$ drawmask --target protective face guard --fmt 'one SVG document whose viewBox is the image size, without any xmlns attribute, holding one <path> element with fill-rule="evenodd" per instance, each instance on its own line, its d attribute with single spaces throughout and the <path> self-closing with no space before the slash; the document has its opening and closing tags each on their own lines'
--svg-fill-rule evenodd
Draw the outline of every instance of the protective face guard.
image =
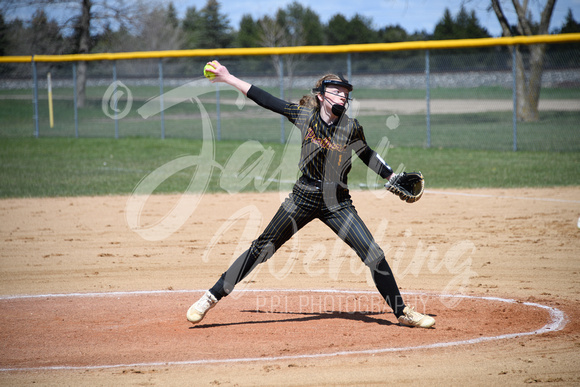
<svg viewBox="0 0 580 387">
<path fill-rule="evenodd" d="M 339 74 L 340 81 L 338 80 L 324 80 L 320 87 L 314 88 L 312 89 L 314 93 L 318 92 L 324 96 L 327 86 L 338 86 L 343 87 L 350 92 L 353 90 L 353 86 L 341 75 Z M 346 102 L 345 106 L 337 104 L 332 104 L 332 112 L 335 116 L 340 117 L 345 113 L 346 109 L 346 105 L 351 100 L 347 95 Z"/>
</svg>

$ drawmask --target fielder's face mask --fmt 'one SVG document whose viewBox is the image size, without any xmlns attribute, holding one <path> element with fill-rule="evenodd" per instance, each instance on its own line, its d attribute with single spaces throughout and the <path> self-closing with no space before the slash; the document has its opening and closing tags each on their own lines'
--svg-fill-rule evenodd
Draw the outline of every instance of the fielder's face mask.
<svg viewBox="0 0 580 387">
<path fill-rule="evenodd" d="M 349 92 L 353 91 L 353 86 L 341 75 L 339 75 L 340 80 L 324 80 L 321 85 L 321 86 L 313 89 L 313 92 L 319 92 L 324 98 L 328 100 L 325 95 L 327 86 L 337 86 L 345 88 Z M 351 99 L 347 94 L 346 98 L 346 102 L 344 106 L 339 104 L 332 104 L 332 112 L 335 116 L 340 117 L 343 115 L 346 110 L 346 106 Z"/>
</svg>

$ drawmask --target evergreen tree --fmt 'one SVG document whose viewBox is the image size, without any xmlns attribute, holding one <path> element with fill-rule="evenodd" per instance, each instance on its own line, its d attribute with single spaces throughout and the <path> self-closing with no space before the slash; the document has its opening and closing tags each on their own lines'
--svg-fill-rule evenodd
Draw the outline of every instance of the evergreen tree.
<svg viewBox="0 0 580 387">
<path fill-rule="evenodd" d="M 276 15 L 275 22 L 284 31 L 286 44 L 290 46 L 307 45 L 318 45 L 323 44 L 323 28 L 318 15 L 308 7 L 304 7 L 295 0 L 284 9 L 279 9 Z"/>
<path fill-rule="evenodd" d="M 195 6 L 187 7 L 185 16 L 182 22 L 182 29 L 185 36 L 185 40 L 184 47 L 188 49 L 193 49 L 197 48 L 200 37 L 199 34 L 202 28 L 201 15 L 197 10 Z"/>
<path fill-rule="evenodd" d="M 387 43 L 408 41 L 409 37 L 405 29 L 399 25 L 394 26 L 388 26 L 378 30 L 377 35 L 379 42 Z"/>
<path fill-rule="evenodd" d="M 274 18 L 266 15 L 258 21 L 260 41 L 260 45 L 267 47 L 287 46 L 319 45 L 324 44 L 324 29 L 318 15 L 308 7 L 304 7 L 295 1 L 283 9 L 279 9 Z"/>
<path fill-rule="evenodd" d="M 32 39 L 31 52 L 37 54 L 56 54 L 56 55 L 64 53 L 65 43 L 63 36 L 60 32 L 60 28 L 58 24 L 55 20 L 49 20 L 44 10 L 37 10 L 34 15 L 31 24 Z"/>
<path fill-rule="evenodd" d="M 247 14 L 242 17 L 236 39 L 236 47 L 255 47 L 259 46 L 260 36 L 260 29 L 257 23 L 253 19 L 251 15 Z"/>
<path fill-rule="evenodd" d="M 463 6 L 461 10 L 457 17 L 458 31 L 458 35 L 463 36 L 463 38 L 471 39 L 484 38 L 490 37 L 490 35 L 486 29 L 480 25 L 474 10 L 472 10 L 469 14 L 466 12 L 461 12 L 464 11 Z"/>
<path fill-rule="evenodd" d="M 445 9 L 443 17 L 436 25 L 432 38 L 435 40 L 460 39 L 470 39 L 491 37 L 485 28 L 481 26 L 474 11 L 469 12 L 462 6 L 454 18 L 448 8 Z"/>
<path fill-rule="evenodd" d="M 350 37 L 349 32 L 349 23 L 347 19 L 341 14 L 335 14 L 329 21 L 325 32 L 326 38 L 326 42 L 331 45 L 336 45 L 347 44 Z"/>
<path fill-rule="evenodd" d="M 375 43 L 377 40 L 377 35 L 376 31 L 372 29 L 372 19 L 363 16 L 357 13 L 349 22 L 349 30 L 350 40 L 351 40 L 350 44 L 354 44 Z"/>
<path fill-rule="evenodd" d="M 331 18 L 326 28 L 325 33 L 328 44 L 336 45 L 349 44 L 353 44 L 374 43 L 378 41 L 378 33 L 370 27 L 372 24 L 372 19 L 357 14 L 347 21 L 347 19 L 341 14 L 337 14 Z"/>
<path fill-rule="evenodd" d="M 167 8 L 165 17 L 171 28 L 176 29 L 179 27 L 179 21 L 176 8 L 175 7 L 173 3 L 174 2 L 170 2 Z"/>
<path fill-rule="evenodd" d="M 227 16 L 220 13 L 220 5 L 217 0 L 208 0 L 205 6 L 200 13 L 200 25 L 201 29 L 197 31 L 199 38 L 197 47 L 202 48 L 225 48 L 230 46 L 233 40 L 232 37 L 232 31 Z"/>
<path fill-rule="evenodd" d="M 0 11 L 0 56 L 4 56 L 8 55 L 9 51 L 10 51 L 9 46 L 10 43 L 8 35 L 8 30 L 9 30 L 8 26 L 5 22 L 4 15 L 2 11 Z"/>
<path fill-rule="evenodd" d="M 324 29 L 319 17 L 314 11 L 309 8 L 306 8 L 302 16 L 303 32 L 306 36 L 305 43 L 307 45 L 321 45 L 324 41 L 324 37 L 323 33 Z"/>
<path fill-rule="evenodd" d="M 54 19 L 49 19 L 46 13 L 43 9 L 39 9 L 34 12 L 31 20 L 26 22 L 16 19 L 8 23 L 5 22 L 3 13 L 0 13 L 0 51 L 2 51 L 2 55 L 28 55 L 39 54 L 56 55 L 65 53 L 67 42 L 63 35 L 61 34 L 59 25 Z"/>
<path fill-rule="evenodd" d="M 573 11 L 569 8 L 563 25 L 558 32 L 562 34 L 567 33 L 576 33 L 580 32 L 580 23 L 576 22 L 573 16 L 572 12 Z"/>
<path fill-rule="evenodd" d="M 577 61 L 574 59 L 578 57 L 578 54 L 572 54 L 572 51 L 576 51 L 580 50 L 580 43 L 565 43 L 561 44 L 548 45 L 547 49 L 551 54 L 546 59 L 553 60 L 552 58 L 557 58 L 558 66 L 562 66 L 577 67 Z M 571 8 L 568 12 L 562 26 L 553 30 L 553 33 L 557 34 L 578 33 L 580 32 L 580 24 L 574 19 Z M 545 63 L 548 65 L 554 65 L 551 63 Z"/>
<path fill-rule="evenodd" d="M 451 39 L 455 38 L 455 27 L 454 29 L 455 22 L 451 13 L 449 9 L 445 7 L 444 13 L 442 18 L 436 25 L 433 34 L 433 40 L 442 40 Z"/>
</svg>

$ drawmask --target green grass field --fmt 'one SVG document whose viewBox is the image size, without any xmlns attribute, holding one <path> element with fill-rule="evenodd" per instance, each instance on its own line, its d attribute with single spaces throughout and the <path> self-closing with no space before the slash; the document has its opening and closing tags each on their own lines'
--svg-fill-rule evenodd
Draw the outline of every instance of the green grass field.
<svg viewBox="0 0 580 387">
<path fill-rule="evenodd" d="M 0 140 L 0 197 L 40 197 L 130 194 L 144 177 L 155 170 L 182 157 L 199 155 L 204 144 L 199 140 L 135 138 L 125 139 L 74 139 L 60 138 L 38 139 L 9 138 Z M 421 170 L 425 175 L 427 188 L 536 187 L 567 185 L 577 185 L 580 181 L 580 152 L 507 152 L 448 149 L 392 148 L 385 155 L 386 161 L 396 169 L 402 163 L 407 170 Z M 279 179 L 297 170 L 295 163 L 299 150 L 296 145 L 285 146 L 279 143 L 253 143 L 255 152 L 247 151 L 247 143 L 232 141 L 215 142 L 215 155 L 199 165 L 189 166 L 168 175 L 166 180 L 156 189 L 154 193 L 180 193 L 185 191 L 194 176 L 204 184 L 192 187 L 192 191 L 203 191 L 207 176 L 209 192 L 227 192 L 225 188 L 236 191 L 290 190 L 291 183 L 265 182 L 264 179 Z M 360 160 L 356 160 L 348 181 L 353 189 L 368 184 L 367 177 L 368 169 Z M 260 165 L 265 168 L 256 175 L 260 178 L 243 180 L 244 172 L 259 171 Z M 266 163 L 264 155 L 274 155 L 270 163 Z M 242 158 L 230 159 L 232 154 L 239 154 Z M 275 172 L 281 168 L 285 171 L 282 175 Z"/>
<path fill-rule="evenodd" d="M 33 108 L 30 90 L 0 91 L 0 197 L 30 197 L 129 194 L 145 176 L 180 157 L 199 155 L 204 144 L 200 106 L 187 102 L 165 109 L 165 139 L 161 140 L 161 123 L 159 115 L 144 120 L 136 110 L 160 91 L 154 87 L 133 88 L 133 107 L 128 115 L 118 122 L 119 139 L 115 139 L 115 122 L 103 113 L 101 98 L 105 87 L 88 89 L 88 107 L 79 110 L 79 139 L 75 138 L 72 90 L 54 89 L 55 128 L 49 128 L 46 94 L 39 102 L 40 139 L 34 138 Z M 400 115 L 400 126 L 395 130 L 388 129 L 386 123 L 387 113 L 366 113 L 358 119 L 363 124 L 368 142 L 374 149 L 388 138 L 389 148 L 384 157 L 395 169 L 402 164 L 408 170 L 420 170 L 426 175 L 427 188 L 532 187 L 580 184 L 580 112 L 542 112 L 539 122 L 518 124 L 518 152 L 513 152 L 512 113 L 506 112 L 431 115 L 431 147 L 427 148 L 425 114 Z M 290 190 L 291 182 L 280 183 L 275 180 L 292 181 L 297 172 L 298 144 L 280 144 L 280 117 L 249 103 L 240 111 L 235 105 L 225 103 L 221 105 L 221 141 L 210 141 L 216 153 L 201 166 L 190 166 L 171 174 L 155 191 L 161 193 L 183 193 L 195 176 L 192 190 L 216 192 L 279 190 Z M 512 91 L 500 88 L 478 88 L 476 93 L 473 89 L 433 89 L 432 98 L 467 99 L 510 99 Z M 366 98 L 398 99 L 424 99 L 424 90 L 368 90 L 359 91 Z M 377 182 L 362 163 L 356 160 L 349 181 L 351 187 L 376 186 Z M 575 89 L 544 89 L 542 99 L 580 99 L 580 91 Z M 212 123 L 214 139 L 217 126 L 215 97 L 209 95 L 203 101 Z M 292 125 L 285 123 L 286 142 L 293 132 Z M 224 91 L 222 99 L 235 99 L 235 93 Z M 304 91 L 295 89 L 291 94 L 298 95 Z"/>
<path fill-rule="evenodd" d="M 431 147 L 510 151 L 513 147 L 512 112 L 487 112 L 485 113 L 431 114 Z M 547 112 L 542 112 L 538 122 L 518 123 L 517 132 L 517 149 L 525 151 L 580 151 L 580 133 L 578 126 L 580 111 Z M 138 113 L 138 108 L 144 102 L 134 102 L 135 106 L 126 117 L 119 120 L 116 128 L 114 120 L 104 115 L 100 100 L 89 100 L 87 107 L 79 110 L 78 136 L 82 138 L 113 138 L 117 133 L 120 138 L 137 137 L 161 138 L 161 127 L 160 114 L 144 120 Z M 280 117 L 248 103 L 241 111 L 234 105 L 221 103 L 221 139 L 238 141 L 249 139 L 266 142 L 280 141 Z M 364 128 L 369 144 L 375 144 L 387 135 L 392 146 L 401 147 L 427 147 L 426 119 L 424 114 L 399 114 L 401 124 L 397 130 L 388 130 L 386 124 L 387 113 L 368 112 L 358 117 Z M 35 133 L 32 105 L 30 101 L 18 99 L 0 99 L 0 138 L 33 137 Z M 202 139 L 200 108 L 188 101 L 164 110 L 165 137 L 171 138 Z M 39 103 L 39 137 L 75 137 L 74 109 L 72 100 L 54 100 L 55 127 L 50 129 L 47 103 L 45 99 Z M 218 127 L 215 100 L 205 100 L 204 106 L 210 116 L 214 130 Z M 291 124 L 285 123 L 286 138 L 290 134 Z"/>
</svg>

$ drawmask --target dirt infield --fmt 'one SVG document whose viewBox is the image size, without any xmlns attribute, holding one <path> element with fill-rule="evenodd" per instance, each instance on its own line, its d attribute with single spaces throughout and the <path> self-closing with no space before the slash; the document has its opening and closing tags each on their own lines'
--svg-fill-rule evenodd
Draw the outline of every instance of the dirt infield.
<svg viewBox="0 0 580 387">
<path fill-rule="evenodd" d="M 384 249 L 407 302 L 437 318 L 435 329 L 412 329 L 399 326 L 374 291 L 365 266 L 321 222 L 313 222 L 287 243 L 275 256 L 246 279 L 232 295 L 218 304 L 200 326 L 192 327 L 185 319 L 186 308 L 206 290 L 259 232 L 275 211 L 286 193 L 203 195 L 183 224 L 171 224 L 165 216 L 176 204 L 181 196 L 150 196 L 139 215 L 137 231 L 128 226 L 136 222 L 127 211 L 128 197 L 100 197 L 0 200 L 0 235 L 2 239 L 0 283 L 0 385 L 271 385 L 378 384 L 428 381 L 436 385 L 508 385 L 540 382 L 552 385 L 576 385 L 580 383 L 580 228 L 580 187 L 542 189 L 428 191 L 420 202 L 409 205 L 382 191 L 351 192 L 358 211 Z M 164 240 L 143 239 L 139 232 L 158 227 L 173 227 Z"/>
</svg>

